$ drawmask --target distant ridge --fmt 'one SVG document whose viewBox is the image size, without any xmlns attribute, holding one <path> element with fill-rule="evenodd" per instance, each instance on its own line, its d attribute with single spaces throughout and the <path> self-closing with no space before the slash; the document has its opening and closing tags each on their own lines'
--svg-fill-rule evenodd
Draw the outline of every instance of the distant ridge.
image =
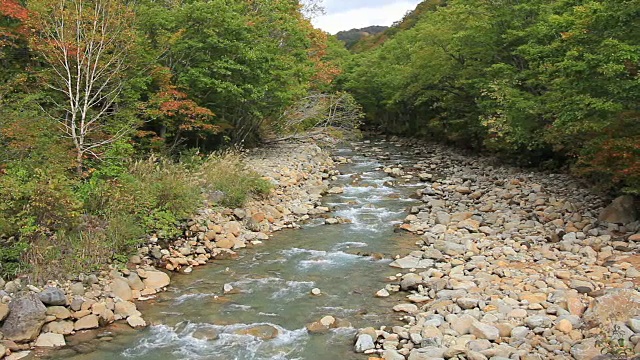
<svg viewBox="0 0 640 360">
<path fill-rule="evenodd" d="M 357 29 L 356 28 L 346 31 L 342 31 L 338 32 L 335 36 L 341 41 L 345 43 L 346 48 L 349 49 L 355 44 L 363 38 L 369 36 L 376 35 L 385 31 L 390 28 L 387 26 L 379 26 L 375 25 L 363 28 Z"/>
</svg>

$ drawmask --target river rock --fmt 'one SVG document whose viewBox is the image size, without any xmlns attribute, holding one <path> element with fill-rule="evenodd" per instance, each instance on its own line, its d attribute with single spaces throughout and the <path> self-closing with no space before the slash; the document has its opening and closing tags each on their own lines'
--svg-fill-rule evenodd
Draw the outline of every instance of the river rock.
<svg viewBox="0 0 640 360">
<path fill-rule="evenodd" d="M 357 338 L 355 345 L 355 351 L 359 353 L 363 353 L 368 350 L 374 349 L 375 345 L 372 337 L 368 334 L 360 334 Z"/>
<path fill-rule="evenodd" d="M 95 315 L 91 314 L 81 318 L 74 324 L 74 328 L 76 331 L 81 330 L 91 329 L 98 328 L 99 326 L 99 318 Z"/>
<path fill-rule="evenodd" d="M 382 354 L 382 359 L 385 360 L 405 360 L 405 357 L 396 350 L 392 349 L 384 350 Z"/>
<path fill-rule="evenodd" d="M 447 349 L 442 347 L 431 346 L 427 347 L 421 348 L 411 350 L 409 355 L 408 360 L 435 360 L 444 359 L 444 353 Z"/>
<path fill-rule="evenodd" d="M 328 315 L 330 316 L 325 316 L 321 318 L 319 322 L 323 325 L 327 327 L 331 327 L 336 321 L 335 317 Z"/>
<path fill-rule="evenodd" d="M 48 287 L 39 293 L 38 296 L 41 302 L 46 305 L 62 306 L 67 304 L 67 300 L 65 294 L 61 289 L 54 287 Z"/>
<path fill-rule="evenodd" d="M 540 327 L 549 327 L 552 325 L 552 321 L 548 316 L 540 315 L 536 315 L 526 318 L 524 321 L 527 326 L 532 329 Z"/>
<path fill-rule="evenodd" d="M 584 340 L 577 344 L 572 347 L 570 351 L 571 355 L 577 360 L 591 360 L 602 354 L 595 338 L 590 338 Z"/>
<path fill-rule="evenodd" d="M 5 338 L 17 342 L 33 341 L 38 336 L 45 322 L 46 316 L 46 308 L 42 302 L 36 294 L 31 293 L 16 297 L 9 304 L 9 314 L 0 329 Z"/>
<path fill-rule="evenodd" d="M 0 304 L 0 322 L 1 322 L 6 319 L 9 313 L 9 307 L 7 304 L 1 303 Z"/>
<path fill-rule="evenodd" d="M 414 269 L 425 268 L 429 268 L 433 267 L 434 263 L 433 259 L 426 259 L 418 258 L 410 255 L 403 258 L 398 259 L 392 262 L 389 266 L 404 269 L 409 269 L 416 268 Z"/>
<path fill-rule="evenodd" d="M 583 321 L 589 326 L 597 326 L 608 323 L 613 320 L 625 321 L 631 318 L 640 317 L 640 294 L 638 291 L 626 289 L 614 289 L 606 291 L 605 295 L 599 297 L 592 301 L 589 307 L 584 314 Z"/>
<path fill-rule="evenodd" d="M 66 345 L 64 335 L 60 334 L 52 333 L 43 333 L 38 336 L 34 346 L 39 347 L 54 348 L 61 347 Z"/>
<path fill-rule="evenodd" d="M 81 296 L 85 294 L 85 291 L 83 283 L 79 282 L 75 282 L 70 285 L 70 291 L 71 295 L 76 296 Z"/>
<path fill-rule="evenodd" d="M 141 313 L 137 309 L 136 305 L 134 303 L 127 301 L 122 301 L 115 303 L 114 314 L 121 319 L 124 319 L 130 316 L 141 316 Z"/>
<path fill-rule="evenodd" d="M 475 336 L 479 339 L 486 339 L 492 341 L 498 340 L 500 334 L 499 329 L 492 325 L 486 324 L 479 322 L 473 322 L 470 327 L 470 333 Z"/>
<path fill-rule="evenodd" d="M 145 321 L 139 316 L 129 316 L 127 319 L 127 323 L 133 328 L 145 327 L 147 325 Z"/>
<path fill-rule="evenodd" d="M 140 278 L 138 274 L 134 272 L 131 272 L 126 278 L 127 281 L 129 285 L 132 290 L 141 290 L 145 289 L 146 286 Z"/>
<path fill-rule="evenodd" d="M 414 313 L 418 312 L 418 307 L 414 304 L 399 304 L 393 307 L 393 309 L 394 311 L 399 312 Z"/>
<path fill-rule="evenodd" d="M 42 330 L 45 332 L 49 332 L 58 334 L 67 335 L 71 334 L 74 330 L 74 322 L 67 320 L 62 320 L 58 321 L 55 321 L 45 324 Z"/>
<path fill-rule="evenodd" d="M 280 334 L 279 330 L 275 327 L 271 325 L 266 324 L 264 325 L 260 325 L 252 326 L 248 328 L 237 330 L 235 333 L 239 335 L 249 335 L 258 338 L 262 340 L 269 340 L 274 339 Z"/>
<path fill-rule="evenodd" d="M 145 288 L 157 290 L 164 288 L 170 284 L 170 277 L 166 273 L 159 271 L 146 271 L 143 281 Z"/>
<path fill-rule="evenodd" d="M 132 290 L 128 283 L 125 279 L 120 277 L 115 277 L 110 285 L 112 294 L 117 297 L 125 301 L 129 301 L 133 299 L 133 295 Z"/>
<path fill-rule="evenodd" d="M 309 333 L 321 333 L 329 331 L 329 327 L 324 325 L 318 321 L 316 321 L 306 325 L 306 327 Z"/>
<path fill-rule="evenodd" d="M 598 218 L 599 221 L 610 222 L 608 223 L 626 224 L 630 223 L 638 219 L 633 196 L 629 195 L 624 195 L 615 199 L 610 205 L 603 209 Z"/>
<path fill-rule="evenodd" d="M 67 319 L 71 317 L 71 312 L 66 307 L 60 306 L 51 306 L 46 309 L 46 315 L 55 316 L 57 320 L 58 319 Z"/>
<path fill-rule="evenodd" d="M 414 273 L 408 273 L 403 276 L 401 282 L 401 289 L 406 291 L 412 289 L 416 288 L 419 284 L 421 284 L 423 280 L 422 276 L 419 275 Z"/>
</svg>

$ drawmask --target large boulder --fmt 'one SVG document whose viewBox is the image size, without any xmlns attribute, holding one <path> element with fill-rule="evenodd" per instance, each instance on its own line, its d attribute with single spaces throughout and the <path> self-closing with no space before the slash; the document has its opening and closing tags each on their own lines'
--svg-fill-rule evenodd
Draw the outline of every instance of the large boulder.
<svg viewBox="0 0 640 360">
<path fill-rule="evenodd" d="M 27 342 L 36 339 L 45 323 L 46 313 L 46 307 L 36 294 L 31 293 L 17 297 L 12 300 L 9 305 L 10 311 L 0 330 L 7 339 L 17 342 Z"/>
<path fill-rule="evenodd" d="M 610 205 L 603 209 L 598 219 L 600 221 L 612 223 L 625 224 L 630 223 L 638 219 L 638 215 L 635 208 L 634 197 L 630 195 L 624 195 L 615 199 Z"/>
<path fill-rule="evenodd" d="M 599 297 L 592 301 L 589 307 L 584 314 L 583 320 L 588 327 L 595 327 L 617 321 L 627 321 L 628 319 L 640 316 L 640 292 L 628 289 L 613 289 L 608 291 L 605 295 Z"/>
<path fill-rule="evenodd" d="M 275 338 L 281 333 L 278 329 L 271 325 L 266 324 L 260 325 L 251 326 L 247 328 L 237 330 L 235 333 L 239 335 L 247 335 L 252 336 L 258 338 L 262 340 L 270 340 Z"/>
</svg>

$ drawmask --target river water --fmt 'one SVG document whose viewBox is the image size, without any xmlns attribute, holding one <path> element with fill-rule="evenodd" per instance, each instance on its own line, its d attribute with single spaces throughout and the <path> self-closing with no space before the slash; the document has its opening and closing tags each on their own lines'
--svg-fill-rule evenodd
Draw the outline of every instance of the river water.
<svg viewBox="0 0 640 360">
<path fill-rule="evenodd" d="M 342 174 L 331 186 L 344 186 L 345 193 L 323 197 L 323 204 L 334 209 L 331 215 L 351 219 L 352 224 L 324 225 L 322 219 L 311 220 L 300 229 L 278 232 L 263 245 L 241 251 L 239 259 L 216 261 L 197 269 L 191 275 L 174 275 L 170 288 L 156 299 L 139 306 L 150 326 L 143 330 L 120 333 L 107 341 L 94 340 L 89 353 L 80 345 L 58 352 L 54 357 L 72 359 L 202 359 L 223 360 L 296 359 L 315 360 L 364 358 L 353 352 L 353 340 L 357 327 L 399 324 L 398 315 L 392 313 L 393 298 L 375 298 L 375 293 L 386 285 L 385 278 L 398 272 L 388 265 L 395 254 L 405 254 L 412 250 L 417 240 L 415 236 L 394 231 L 394 224 L 400 223 L 406 215 L 406 209 L 419 201 L 410 198 L 418 185 L 411 182 L 400 184 L 379 169 L 385 165 L 402 163 L 408 165 L 411 158 L 389 144 L 381 142 L 369 145 L 357 144 L 358 150 L 346 145 L 335 150 L 335 155 L 349 157 L 353 163 L 338 166 Z M 334 329 L 324 334 L 309 334 L 304 326 L 325 316 L 330 315 L 349 321 L 354 327 Z M 246 333 L 260 325 L 272 333 L 264 339 Z M 229 294 L 224 294 L 223 287 L 228 283 L 235 289 Z M 321 296 L 310 295 L 312 288 L 321 288 Z M 383 260 L 368 255 L 375 253 L 386 255 Z"/>
</svg>

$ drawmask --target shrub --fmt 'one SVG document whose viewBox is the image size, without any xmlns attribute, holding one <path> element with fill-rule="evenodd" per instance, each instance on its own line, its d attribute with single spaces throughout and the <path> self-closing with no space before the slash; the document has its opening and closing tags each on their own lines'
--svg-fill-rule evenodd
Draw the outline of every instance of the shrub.
<svg viewBox="0 0 640 360">
<path fill-rule="evenodd" d="M 213 155 L 208 158 L 203 165 L 201 171 L 201 178 L 205 191 L 211 192 L 216 191 L 222 192 L 224 196 L 218 205 L 228 207 L 239 207 L 243 205 L 251 195 L 255 195 L 259 196 L 268 194 L 273 186 L 268 181 L 263 179 L 255 172 L 245 168 L 238 153 L 230 152 L 221 154 Z"/>
</svg>

